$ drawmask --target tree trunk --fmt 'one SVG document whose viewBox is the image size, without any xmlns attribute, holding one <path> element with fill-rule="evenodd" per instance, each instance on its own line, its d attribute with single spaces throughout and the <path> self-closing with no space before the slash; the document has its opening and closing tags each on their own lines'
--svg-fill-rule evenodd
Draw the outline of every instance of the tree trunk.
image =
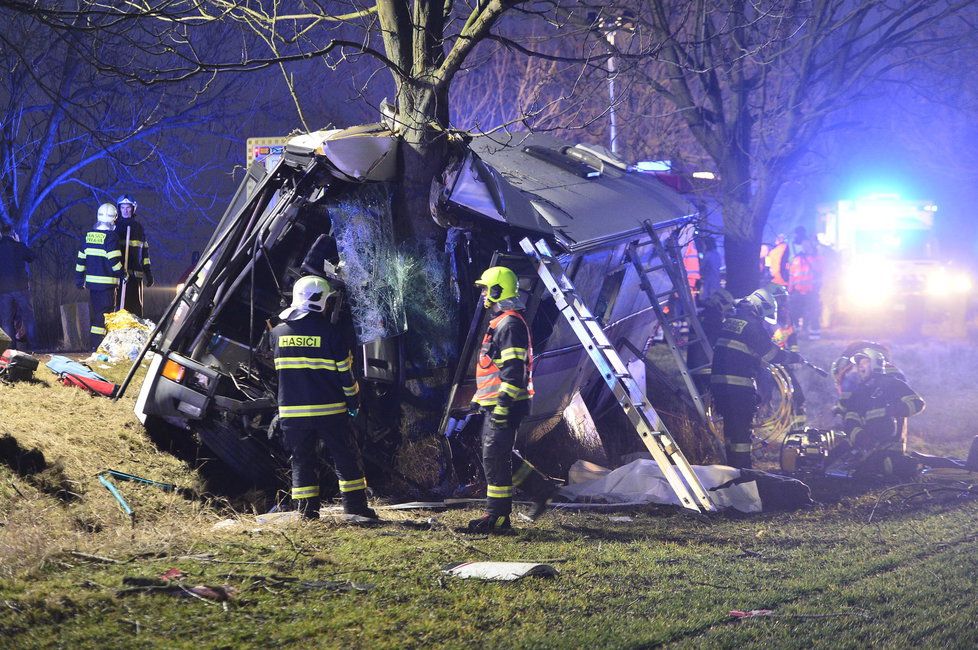
<svg viewBox="0 0 978 650">
<path fill-rule="evenodd" d="M 432 180 L 442 172 L 447 156 L 447 135 L 439 126 L 438 106 L 444 103 L 430 100 L 431 90 L 411 90 L 404 84 L 401 89 L 398 104 L 397 120 L 404 132 L 393 208 L 396 238 L 401 241 L 411 240 L 419 242 L 442 237 L 443 231 L 434 222 L 431 216 L 429 201 Z"/>
</svg>

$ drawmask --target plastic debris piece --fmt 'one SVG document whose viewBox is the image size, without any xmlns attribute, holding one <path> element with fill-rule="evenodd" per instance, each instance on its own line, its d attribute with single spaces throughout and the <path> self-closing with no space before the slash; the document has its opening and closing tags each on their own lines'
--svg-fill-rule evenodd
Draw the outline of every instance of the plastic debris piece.
<svg viewBox="0 0 978 650">
<path fill-rule="evenodd" d="M 376 506 L 374 510 L 412 510 L 416 509 L 429 510 L 444 510 L 453 504 L 448 504 L 443 501 L 434 501 L 430 502 L 417 501 L 411 502 L 381 506 Z"/>
<path fill-rule="evenodd" d="M 170 581 L 179 579 L 185 576 L 184 572 L 178 568 L 172 567 L 160 575 L 158 579 L 165 581 Z"/>
<path fill-rule="evenodd" d="M 226 585 L 216 586 L 199 585 L 185 589 L 185 591 L 200 598 L 221 602 L 230 600 L 235 595 L 236 591 L 233 587 Z"/>
<path fill-rule="evenodd" d="M 354 514 L 349 514 L 341 513 L 334 515 L 334 518 L 337 522 L 358 525 L 377 525 L 383 522 L 377 519 Z"/>
<path fill-rule="evenodd" d="M 235 519 L 224 519 L 214 524 L 211 528 L 212 531 L 222 530 L 235 527 L 239 522 Z"/>
<path fill-rule="evenodd" d="M 529 576 L 554 577 L 559 575 L 559 571 L 554 567 L 548 564 L 527 562 L 464 562 L 447 565 L 442 569 L 442 573 L 455 577 L 464 579 L 473 578 L 494 581 L 513 581 Z"/>
<path fill-rule="evenodd" d="M 272 512 L 256 516 L 256 523 L 264 525 L 269 524 L 281 524 L 300 521 L 302 518 L 302 513 L 295 511 L 285 511 L 281 512 Z"/>
<path fill-rule="evenodd" d="M 343 592 L 352 591 L 356 591 L 367 592 L 375 589 L 376 585 L 369 583 L 361 583 L 350 581 L 313 580 L 311 581 L 303 581 L 300 586 L 304 589 L 318 589 Z"/>
<path fill-rule="evenodd" d="M 635 521 L 634 517 L 628 516 L 609 516 L 609 521 L 617 523 L 626 523 Z"/>
<path fill-rule="evenodd" d="M 762 609 L 758 609 L 756 610 L 731 610 L 729 613 L 730 616 L 737 619 L 741 619 L 763 617 L 774 616 L 775 614 L 774 610 Z"/>
</svg>

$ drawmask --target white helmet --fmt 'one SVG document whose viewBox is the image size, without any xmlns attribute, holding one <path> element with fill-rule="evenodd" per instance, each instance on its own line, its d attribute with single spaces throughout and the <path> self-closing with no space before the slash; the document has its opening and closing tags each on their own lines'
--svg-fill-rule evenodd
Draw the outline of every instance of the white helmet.
<svg viewBox="0 0 978 650">
<path fill-rule="evenodd" d="M 765 288 L 760 288 L 749 295 L 744 299 L 754 307 L 758 314 L 762 316 L 766 322 L 772 325 L 777 324 L 777 302 L 769 290 Z"/>
<path fill-rule="evenodd" d="M 98 209 L 97 214 L 97 220 L 99 224 L 110 225 L 114 224 L 118 215 L 118 211 L 115 205 L 108 203 L 102 203 Z"/>
<path fill-rule="evenodd" d="M 323 312 L 328 299 L 336 293 L 325 278 L 313 275 L 308 275 L 300 278 L 293 286 L 291 306 L 280 314 L 281 320 L 289 320 L 306 314 L 310 312 Z"/>
<path fill-rule="evenodd" d="M 860 358 L 866 358 L 870 361 L 872 373 L 883 373 L 886 362 L 886 356 L 879 350 L 871 347 L 867 347 L 858 351 L 850 357 L 849 361 L 854 365 L 858 365 Z"/>
</svg>

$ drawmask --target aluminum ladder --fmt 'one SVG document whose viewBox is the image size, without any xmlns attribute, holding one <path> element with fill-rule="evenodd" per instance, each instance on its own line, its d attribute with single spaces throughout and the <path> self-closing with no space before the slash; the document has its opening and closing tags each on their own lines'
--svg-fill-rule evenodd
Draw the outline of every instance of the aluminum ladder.
<svg viewBox="0 0 978 650">
<path fill-rule="evenodd" d="M 588 354 L 677 496 L 683 507 L 698 512 L 713 512 L 716 507 L 673 438 L 601 328 L 600 324 L 577 294 L 575 288 L 544 240 L 533 243 L 528 237 L 520 241 L 520 246 L 534 262 L 535 271 Z"/>
<path fill-rule="evenodd" d="M 662 328 L 664 339 L 672 355 L 696 410 L 702 422 L 707 422 L 707 414 L 703 398 L 693 379 L 693 373 L 711 367 L 713 352 L 696 312 L 696 307 L 681 262 L 667 249 L 650 221 L 643 222 L 649 240 L 640 242 L 634 241 L 627 246 L 626 255 L 636 271 L 642 291 L 646 294 Z M 706 363 L 689 369 L 684 350 L 699 345 Z M 689 329 L 688 338 L 684 346 L 679 344 L 673 325 L 686 319 Z M 680 313 L 665 313 L 661 300 L 677 295 L 681 309 Z M 650 277 L 659 270 L 664 271 L 669 284 L 657 289 Z M 648 265 L 644 260 L 651 257 L 653 261 Z M 651 247 L 653 255 L 646 254 Z"/>
</svg>

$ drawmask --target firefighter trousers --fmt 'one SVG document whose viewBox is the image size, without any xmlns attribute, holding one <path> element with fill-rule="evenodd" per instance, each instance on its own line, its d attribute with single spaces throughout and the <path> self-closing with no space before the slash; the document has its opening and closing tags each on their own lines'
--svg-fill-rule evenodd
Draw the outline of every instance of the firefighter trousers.
<svg viewBox="0 0 978 650">
<path fill-rule="evenodd" d="M 535 500 L 549 497 L 555 488 L 553 481 L 527 461 L 514 449 L 515 439 L 520 422 L 528 411 L 528 404 L 524 406 L 517 404 L 511 407 L 511 426 L 503 428 L 492 428 L 490 414 L 486 413 L 483 419 L 481 431 L 483 464 L 487 483 L 487 511 L 492 516 L 508 516 L 512 510 L 512 494 L 514 488 L 518 488 Z"/>
<path fill-rule="evenodd" d="M 116 298 L 117 292 L 114 286 L 110 285 L 106 288 L 90 289 L 90 349 L 96 350 L 107 332 L 105 325 L 105 314 L 116 311 Z"/>
<path fill-rule="evenodd" d="M 751 440 L 753 419 L 757 409 L 757 397 L 755 391 L 750 387 L 725 384 L 714 384 L 712 388 L 714 409 L 722 416 L 724 424 L 724 435 L 727 453 L 727 464 L 737 468 L 750 469 L 752 465 L 751 454 Z"/>
<path fill-rule="evenodd" d="M 317 516 L 321 502 L 320 491 L 320 460 L 316 449 L 320 440 L 324 443 L 333 461 L 345 511 L 355 511 L 366 507 L 366 482 L 361 455 L 347 415 L 327 416 L 325 425 L 314 428 L 301 428 L 283 424 L 282 429 L 284 446 L 291 456 L 292 482 L 291 496 L 294 508 L 311 517 Z"/>
</svg>

